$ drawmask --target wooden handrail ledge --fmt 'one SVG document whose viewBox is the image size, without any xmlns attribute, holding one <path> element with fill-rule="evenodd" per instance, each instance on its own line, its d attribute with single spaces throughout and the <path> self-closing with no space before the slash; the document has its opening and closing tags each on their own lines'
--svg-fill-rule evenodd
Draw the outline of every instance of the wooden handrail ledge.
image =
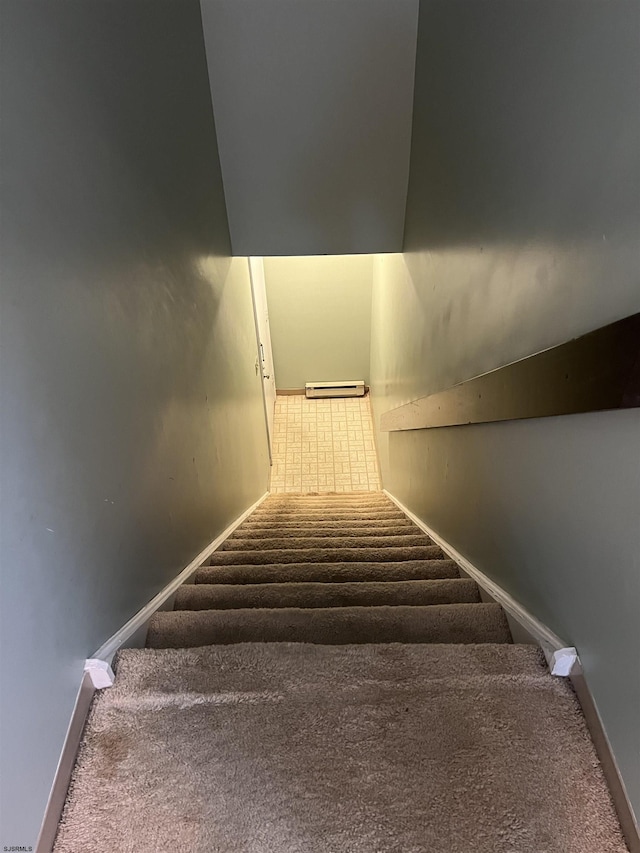
<svg viewBox="0 0 640 853">
<path fill-rule="evenodd" d="M 421 398 L 388 411 L 381 416 L 381 429 L 386 432 L 435 428 L 640 407 L 640 312 L 562 344 L 555 346 L 462 382 L 445 390 Z"/>
</svg>

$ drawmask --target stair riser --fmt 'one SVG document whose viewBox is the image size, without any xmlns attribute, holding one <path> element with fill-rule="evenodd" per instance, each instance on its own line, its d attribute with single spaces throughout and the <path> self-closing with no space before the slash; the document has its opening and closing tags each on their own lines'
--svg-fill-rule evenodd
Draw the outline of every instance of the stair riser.
<svg viewBox="0 0 640 853">
<path fill-rule="evenodd" d="M 398 511 L 390 510 L 385 510 L 378 513 L 364 511 L 358 512 L 329 510 L 325 512 L 320 510 L 314 511 L 309 510 L 304 512 L 288 512 L 258 511 L 251 516 L 252 521 L 270 524 L 284 523 L 301 523 L 326 520 L 343 522 L 360 521 L 367 521 L 374 524 L 378 521 L 388 521 L 407 520 L 405 516 Z"/>
<path fill-rule="evenodd" d="M 428 560 L 380 563 L 327 563 L 323 564 L 299 563 L 272 565 L 259 565 L 204 567 L 198 570 L 194 577 L 194 583 L 217 584 L 259 584 L 282 582 L 325 582 L 336 583 L 362 581 L 372 581 L 395 582 L 407 580 L 450 579 L 459 577 L 458 566 L 451 560 Z"/>
<path fill-rule="evenodd" d="M 312 531 L 321 530 L 338 531 L 344 529 L 356 531 L 373 529 L 374 523 L 368 520 L 328 521 L 321 519 L 304 524 L 304 529 Z M 247 530 L 254 531 L 276 532 L 281 531 L 292 531 L 301 529 L 301 525 L 294 521 L 271 524 L 264 522 L 254 522 L 247 520 L 235 532 Z M 375 523 L 375 528 L 381 534 L 396 530 L 405 532 L 418 529 L 409 519 L 393 519 Z"/>
<path fill-rule="evenodd" d="M 401 511 L 397 505 L 389 501 L 375 501 L 354 503 L 352 502 L 341 502 L 337 501 L 315 502 L 308 501 L 295 503 L 289 502 L 274 502 L 266 500 L 256 508 L 256 512 L 266 511 L 281 512 L 285 511 L 292 512 L 299 512 L 325 510 L 335 509 L 336 511 L 349 512 L 357 512 L 362 509 L 376 511 Z"/>
<path fill-rule="evenodd" d="M 438 546 L 398 548 L 389 547 L 379 548 L 358 548 L 270 550 L 235 551 L 217 551 L 211 556 L 210 565 L 279 564 L 298 562 L 380 562 L 404 560 L 420 560 L 445 559 L 444 554 Z"/>
<path fill-rule="evenodd" d="M 239 527 L 227 541 L 234 541 L 240 539 L 249 540 L 282 539 L 306 537 L 340 538 L 347 537 L 359 537 L 365 539 L 371 537 L 390 539 L 389 544 L 394 544 L 395 537 L 403 537 L 421 534 L 418 528 L 398 527 L 382 530 L 378 527 L 372 527 L 354 528 L 350 527 L 324 528 L 300 528 L 296 526 L 289 529 L 275 528 L 246 529 Z"/>
<path fill-rule="evenodd" d="M 450 580 L 407 581 L 390 584 L 385 582 L 373 583 L 362 582 L 337 584 L 309 583 L 288 583 L 235 585 L 208 584 L 187 584 L 178 590 L 174 606 L 175 610 L 235 609 L 246 608 L 322 608 L 352 606 L 377 606 L 388 605 L 423 606 L 431 605 L 480 602 L 478 586 L 472 580 Z"/>
<path fill-rule="evenodd" d="M 497 604 L 457 604 L 422 607 L 395 607 L 308 609 L 201 611 L 157 612 L 150 622 L 146 646 L 153 648 L 171 648 L 247 642 L 303 642 L 330 645 L 356 643 L 509 643 L 511 639 L 504 615 Z"/>
<path fill-rule="evenodd" d="M 389 500 L 388 496 L 381 490 L 360 489 L 346 492 L 338 492 L 334 490 L 297 492 L 275 493 L 269 495 L 269 500 L 329 500 L 333 499 L 342 500 L 378 499 Z"/>
<path fill-rule="evenodd" d="M 345 498 L 326 499 L 322 498 L 288 498 L 284 497 L 270 497 L 261 504 L 259 508 L 286 508 L 298 511 L 308 508 L 321 507 L 319 508 L 334 507 L 342 509 L 356 510 L 360 507 L 366 507 L 398 509 L 397 505 L 388 499 L 375 497 L 355 500 L 349 500 Z"/>
<path fill-rule="evenodd" d="M 268 505 L 291 505 L 295 506 L 319 504 L 338 504 L 352 506 L 363 504 L 377 504 L 394 505 L 385 495 L 374 492 L 364 492 L 352 496 L 348 493 L 314 495 L 310 494 L 298 495 L 293 493 L 274 495 L 269 496 L 264 503 Z"/>
<path fill-rule="evenodd" d="M 274 549 L 307 549 L 327 547 L 327 539 L 322 537 L 307 536 L 291 537 L 257 538 L 250 539 L 231 537 L 221 544 L 219 551 L 267 550 Z M 348 535 L 331 537 L 330 543 L 332 548 L 343 547 L 353 548 L 368 547 L 401 547 L 424 546 L 433 545 L 432 540 L 423 534 L 417 535 L 401 535 L 392 537 L 382 536 L 372 537 L 346 536 Z"/>
<path fill-rule="evenodd" d="M 377 510 L 399 510 L 396 504 L 388 500 L 347 501 L 343 500 L 315 500 L 279 501 L 267 498 L 255 511 L 269 509 L 276 511 L 294 511 L 298 512 L 308 510 L 334 508 L 341 511 L 349 511 L 353 512 L 363 508 Z"/>
<path fill-rule="evenodd" d="M 353 511 L 363 507 L 372 507 L 375 509 L 398 509 L 397 505 L 386 498 L 382 499 L 378 498 L 363 500 L 351 501 L 340 498 L 336 500 L 324 500 L 308 498 L 299 498 L 295 500 L 280 500 L 272 498 L 269 498 L 261 503 L 259 509 L 266 509 L 270 508 L 275 510 L 286 509 L 298 510 L 307 508 L 310 509 L 322 509 L 328 507 L 334 507 L 337 509 L 346 509 Z"/>
</svg>

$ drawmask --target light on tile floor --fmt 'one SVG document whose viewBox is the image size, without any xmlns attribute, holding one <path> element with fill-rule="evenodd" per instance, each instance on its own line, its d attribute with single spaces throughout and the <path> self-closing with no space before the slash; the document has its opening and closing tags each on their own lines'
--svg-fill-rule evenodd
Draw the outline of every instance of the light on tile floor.
<svg viewBox="0 0 640 853">
<path fill-rule="evenodd" d="M 272 493 L 297 492 L 323 492 L 376 491 L 381 489 L 374 443 L 372 419 L 368 396 L 357 398 L 318 400 L 308 400 L 301 394 L 276 397 L 271 485 Z"/>
</svg>

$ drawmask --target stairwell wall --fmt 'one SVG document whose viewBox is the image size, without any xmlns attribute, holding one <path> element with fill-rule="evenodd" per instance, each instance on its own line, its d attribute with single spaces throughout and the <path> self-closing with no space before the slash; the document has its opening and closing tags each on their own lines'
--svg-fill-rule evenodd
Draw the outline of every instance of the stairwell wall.
<svg viewBox="0 0 640 853">
<path fill-rule="evenodd" d="M 376 427 L 383 412 L 639 311 L 640 102 L 637 98 L 639 7 L 619 0 L 606 4 L 536 2 L 523 5 L 501 0 L 451 3 L 421 0 L 412 147 L 404 254 L 377 257 L 374 266 L 371 362 L 372 398 Z M 576 645 L 636 813 L 640 813 L 640 672 L 638 668 L 640 584 L 640 410 L 629 410 L 557 418 L 377 434 L 384 487 L 570 644 Z"/>
<path fill-rule="evenodd" d="M 268 457 L 247 260 L 231 256 L 199 8 L 196 0 L 131 3 L 126 0 L 68 0 L 64 3 L 3 0 L 2 11 L 2 389 L 1 454 L 2 458 L 1 787 L 0 845 L 34 846 L 86 659 L 237 516 L 264 493 L 268 484 Z"/>
<path fill-rule="evenodd" d="M 302 389 L 307 381 L 369 380 L 373 255 L 334 256 L 278 257 L 265 258 L 264 264 L 277 389 Z"/>
<path fill-rule="evenodd" d="M 343 0 L 339 2 L 283 0 L 200 0 L 234 253 L 260 256 L 319 255 L 401 250 L 411 130 L 411 111 L 418 0 Z"/>
</svg>

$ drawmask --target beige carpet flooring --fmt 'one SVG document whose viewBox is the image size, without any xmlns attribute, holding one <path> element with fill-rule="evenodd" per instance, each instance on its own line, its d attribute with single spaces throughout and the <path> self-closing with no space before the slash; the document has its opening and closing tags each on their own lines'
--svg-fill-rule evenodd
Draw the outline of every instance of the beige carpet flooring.
<svg viewBox="0 0 640 853">
<path fill-rule="evenodd" d="M 511 645 L 454 646 L 250 644 L 185 650 L 130 650 L 119 655 L 116 687 L 102 692 L 94 705 L 76 770 L 73 789 L 57 840 L 56 853 L 268 853 L 621 853 L 625 849 L 594 752 L 575 697 L 566 681 L 550 677 L 536 648 Z"/>
<path fill-rule="evenodd" d="M 475 582 L 460 578 L 448 579 L 400 581 L 392 584 L 382 581 L 374 582 L 312 583 L 305 582 L 285 583 L 280 582 L 248 584 L 184 584 L 178 592 L 175 601 L 175 610 L 225 609 L 246 608 L 318 607 L 322 608 L 350 606 L 403 605 L 423 605 L 479 602 L 478 588 Z"/>
<path fill-rule="evenodd" d="M 566 680 L 551 677 L 537 648 L 513 645 L 505 615 L 497 604 L 481 602 L 476 583 L 459 577 L 455 564 L 380 493 L 273 497 L 264 503 L 176 596 L 175 610 L 156 613 L 149 624 L 146 650 L 124 650 L 116 660 L 116 686 L 98 693 L 88 720 L 54 853 L 424 853 L 622 853 L 625 848 L 604 779 L 574 693 Z"/>
<path fill-rule="evenodd" d="M 391 582 L 395 581 L 446 578 L 459 578 L 457 566 L 453 561 L 444 560 L 408 561 L 373 563 L 354 562 L 348 563 L 296 563 L 272 565 L 243 565 L 227 567 L 204 567 L 197 572 L 196 579 L 197 584 L 263 584 L 277 582 L 353 582 L 376 581 Z"/>
</svg>

